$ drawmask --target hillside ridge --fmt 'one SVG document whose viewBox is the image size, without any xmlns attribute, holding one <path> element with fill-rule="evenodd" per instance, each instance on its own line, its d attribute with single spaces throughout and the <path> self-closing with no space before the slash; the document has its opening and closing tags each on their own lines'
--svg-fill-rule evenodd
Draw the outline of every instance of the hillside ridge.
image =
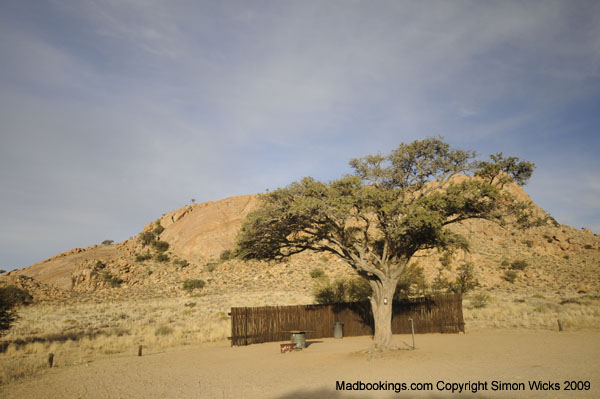
<svg viewBox="0 0 600 399">
<path fill-rule="evenodd" d="M 75 296 L 100 299 L 106 297 L 122 298 L 183 295 L 182 282 L 188 279 L 201 279 L 206 282 L 205 293 L 221 293 L 230 290 L 293 290 L 309 295 L 312 285 L 309 271 L 320 267 L 328 276 L 351 275 L 353 271 L 340 260 L 328 255 L 307 252 L 293 256 L 286 262 L 244 262 L 227 258 L 227 252 L 234 248 L 236 236 L 247 214 L 259 206 L 258 194 L 250 194 L 225 198 L 221 200 L 189 205 L 171 211 L 148 223 L 137 236 L 113 245 L 97 245 L 69 250 L 19 270 L 12 271 L 0 277 L 0 285 L 15 284 L 31 290 L 35 299 L 40 301 L 63 299 Z M 523 231 L 503 228 L 496 224 L 483 220 L 469 220 L 461 223 L 454 228 L 470 240 L 471 252 L 458 252 L 442 262 L 438 251 L 421 252 L 416 259 L 424 269 L 430 282 L 437 276 L 455 277 L 459 263 L 472 262 L 476 276 L 482 288 L 512 290 L 526 289 L 533 286 L 546 291 L 564 291 L 600 294 L 600 239 L 593 233 L 558 224 L 550 218 L 546 224 Z M 518 273 L 517 281 L 510 283 L 503 277 L 509 264 L 516 260 L 525 261 L 529 266 Z M 143 234 L 155 236 L 154 240 L 168 243 L 168 250 L 161 252 L 141 239 Z M 531 200 L 522 188 L 512 184 L 509 190 L 521 200 Z M 546 213 L 534 204 L 538 214 Z"/>
</svg>

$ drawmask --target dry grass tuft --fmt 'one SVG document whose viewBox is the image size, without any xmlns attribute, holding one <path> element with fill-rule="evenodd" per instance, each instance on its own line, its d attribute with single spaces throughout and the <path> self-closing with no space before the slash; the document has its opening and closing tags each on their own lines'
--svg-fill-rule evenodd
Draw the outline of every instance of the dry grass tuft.
<svg viewBox="0 0 600 399">
<path fill-rule="evenodd" d="M 137 354 L 137 348 L 142 344 L 145 354 L 184 345 L 209 343 L 227 340 L 231 330 L 230 320 L 227 314 L 232 306 L 261 306 L 274 303 L 283 304 L 307 303 L 310 297 L 275 291 L 270 293 L 258 292 L 249 292 L 242 295 L 212 295 L 196 296 L 192 302 L 189 297 L 150 299 L 140 299 L 95 303 L 41 304 L 19 309 L 20 318 L 0 343 L 0 384 L 5 384 L 24 377 L 34 375 L 47 368 L 48 353 L 55 353 L 55 368 L 90 362 L 100 357 L 118 354 Z"/>
<path fill-rule="evenodd" d="M 556 295 L 550 294 L 543 295 L 538 293 L 530 296 L 526 296 L 508 293 L 495 293 L 485 307 L 477 307 L 477 294 L 469 295 L 464 302 L 464 316 L 467 327 L 472 329 L 495 328 L 517 328 L 557 330 L 558 326 L 557 320 L 561 320 L 564 328 L 572 330 L 589 329 L 596 329 L 600 324 L 600 300 L 596 298 L 583 296 L 566 299 Z"/>
</svg>

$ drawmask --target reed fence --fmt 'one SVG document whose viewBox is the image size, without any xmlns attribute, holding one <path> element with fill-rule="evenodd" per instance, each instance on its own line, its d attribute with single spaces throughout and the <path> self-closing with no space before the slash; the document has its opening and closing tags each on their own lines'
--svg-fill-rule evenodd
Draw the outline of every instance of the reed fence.
<svg viewBox="0 0 600 399">
<path fill-rule="evenodd" d="M 290 340 L 290 331 L 297 330 L 307 331 L 307 339 L 333 337 L 333 322 L 344 322 L 344 336 L 373 335 L 374 325 L 370 303 L 364 302 L 325 305 L 268 306 L 264 307 L 239 307 L 231 308 L 232 333 L 230 338 L 232 346 L 240 346 L 259 343 Z M 411 333 L 410 319 L 413 320 L 415 333 L 453 333 L 464 332 L 464 323 L 462 309 L 462 296 L 458 294 L 421 298 L 416 298 L 393 303 L 392 330 L 394 334 Z"/>
</svg>

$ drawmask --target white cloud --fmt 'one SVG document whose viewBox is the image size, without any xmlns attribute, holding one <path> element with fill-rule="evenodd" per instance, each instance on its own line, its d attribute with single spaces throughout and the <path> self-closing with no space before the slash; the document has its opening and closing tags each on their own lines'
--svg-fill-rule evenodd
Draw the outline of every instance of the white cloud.
<svg viewBox="0 0 600 399">
<path fill-rule="evenodd" d="M 0 88 L 2 193 L 12 212 L 0 215 L 18 229 L 48 231 L 50 226 L 69 219 L 60 235 L 76 240 L 86 228 L 108 219 L 119 233 L 109 239 L 132 235 L 146 222 L 194 197 L 200 201 L 282 186 L 307 174 L 328 180 L 347 172 L 348 158 L 389 149 L 401 142 L 442 133 L 452 143 L 485 152 L 509 151 L 539 163 L 564 149 L 546 146 L 547 155 L 528 147 L 536 137 L 554 137 L 562 133 L 541 121 L 553 118 L 572 103 L 598 94 L 600 31 L 598 4 L 549 1 L 534 3 L 506 2 L 272 2 L 261 6 L 244 2 L 91 1 L 52 2 L 38 13 L 56 19 L 40 25 L 28 7 L 0 16 Z M 598 193 L 593 184 L 571 182 L 566 177 L 557 183 L 543 177 L 530 187 L 541 200 L 558 187 L 571 187 L 578 195 L 546 204 L 575 221 L 598 210 L 592 206 Z M 596 170 L 599 162 L 591 159 L 587 167 Z M 17 248 L 17 236 L 4 244 Z M 567 176 L 577 168 L 564 163 Z M 28 212 L 12 210 L 27 205 Z M 13 250 L 12 260 L 22 256 Z"/>
</svg>

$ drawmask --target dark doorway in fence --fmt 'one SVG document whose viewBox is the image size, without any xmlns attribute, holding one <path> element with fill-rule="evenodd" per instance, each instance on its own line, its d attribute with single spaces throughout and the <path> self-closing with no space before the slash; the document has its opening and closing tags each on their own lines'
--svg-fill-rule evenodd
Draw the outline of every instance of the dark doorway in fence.
<svg viewBox="0 0 600 399">
<path fill-rule="evenodd" d="M 240 346 L 258 343 L 282 341 L 289 340 L 291 330 L 307 330 L 306 339 L 312 339 L 333 337 L 333 322 L 344 322 L 344 336 L 373 335 L 374 326 L 370 303 L 364 302 L 324 305 L 269 306 L 263 307 L 237 307 L 231 309 L 232 332 L 230 337 L 232 346 Z M 464 324 L 462 308 L 462 296 L 457 294 L 403 300 L 393 303 L 392 330 L 394 334 L 411 334 L 410 318 L 414 323 L 415 333 L 453 333 L 464 332 Z"/>
</svg>

